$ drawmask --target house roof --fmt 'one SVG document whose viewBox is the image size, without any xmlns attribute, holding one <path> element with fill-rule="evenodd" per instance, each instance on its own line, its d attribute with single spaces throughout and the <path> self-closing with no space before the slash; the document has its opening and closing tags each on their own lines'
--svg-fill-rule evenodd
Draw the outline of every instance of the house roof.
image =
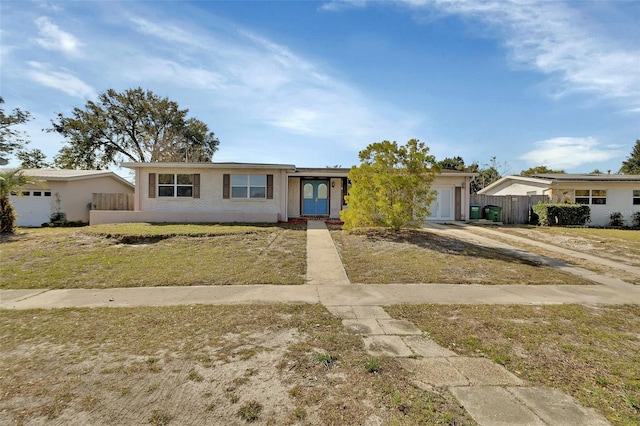
<svg viewBox="0 0 640 426">
<path fill-rule="evenodd" d="M 512 175 L 501 178 L 479 191 L 478 194 L 485 194 L 509 181 L 519 182 L 525 184 L 539 184 L 550 186 L 557 183 L 602 182 L 640 182 L 640 175 L 595 174 L 538 174 L 531 176 L 526 176 Z"/>
<path fill-rule="evenodd" d="M 555 182 L 640 182 L 640 175 L 607 174 L 540 174 L 532 176 L 536 178 L 548 180 Z"/>
<path fill-rule="evenodd" d="M 192 168 L 227 169 L 231 169 L 236 168 L 240 169 L 244 168 L 269 169 L 280 169 L 291 170 L 295 169 L 295 165 L 287 164 L 248 163 L 228 162 L 202 162 L 198 163 L 176 162 L 125 162 L 121 164 L 121 166 L 133 169 L 138 168 Z"/>
<path fill-rule="evenodd" d="M 134 188 L 133 184 L 111 171 L 107 170 L 82 170 L 60 169 L 21 169 L 21 172 L 25 175 L 33 177 L 41 180 L 52 181 L 71 181 L 89 179 L 104 177 L 111 177 L 132 188 Z"/>
</svg>

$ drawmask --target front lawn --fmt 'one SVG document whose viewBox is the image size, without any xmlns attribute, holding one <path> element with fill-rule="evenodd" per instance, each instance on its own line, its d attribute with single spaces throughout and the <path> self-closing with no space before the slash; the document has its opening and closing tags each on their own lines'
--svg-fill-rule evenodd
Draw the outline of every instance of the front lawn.
<svg viewBox="0 0 640 426">
<path fill-rule="evenodd" d="M 254 225 L 183 225 L 122 224 L 79 228 L 20 229 L 16 234 L 2 237 L 0 244 L 2 255 L 0 259 L 0 288 L 88 288 L 254 284 L 304 284 L 306 269 L 306 230 L 302 226 Z"/>
<path fill-rule="evenodd" d="M 349 233 L 335 228 L 331 233 L 351 282 L 367 284 L 409 283 L 494 284 L 567 284 L 572 285 L 593 284 L 592 282 L 538 263 L 520 258 L 499 249 L 483 247 L 425 230 L 402 230 L 397 233 L 382 229 L 371 229 L 357 233 Z"/>
<path fill-rule="evenodd" d="M 241 306 L 196 306 L 3 311 L 0 320 L 0 415 L 2 424 L 179 425 L 220 424 L 247 424 L 250 420 L 260 424 L 287 425 L 299 424 L 326 425 L 377 424 L 410 425 L 471 425 L 475 423 L 448 392 L 441 390 L 431 392 L 413 387 L 410 376 L 394 358 L 382 357 L 375 360 L 379 370 L 372 373 L 366 366 L 369 359 L 361 337 L 347 332 L 340 321 L 318 305 L 245 305 Z"/>
<path fill-rule="evenodd" d="M 513 373 L 535 386 L 549 386 L 558 388 L 577 399 L 580 403 L 596 409 L 615 425 L 637 425 L 640 418 L 640 305 L 590 307 L 575 305 L 531 306 L 482 305 L 478 306 L 458 305 L 399 305 L 385 308 L 394 317 L 412 321 L 438 343 L 461 355 L 487 357 L 504 366 Z"/>
</svg>

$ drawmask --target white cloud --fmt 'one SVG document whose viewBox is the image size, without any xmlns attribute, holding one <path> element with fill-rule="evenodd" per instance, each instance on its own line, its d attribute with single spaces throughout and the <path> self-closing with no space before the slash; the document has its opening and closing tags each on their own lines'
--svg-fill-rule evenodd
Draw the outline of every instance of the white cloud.
<svg viewBox="0 0 640 426">
<path fill-rule="evenodd" d="M 380 137 L 391 137 L 400 125 L 406 125 L 401 130 L 409 134 L 419 120 L 410 113 L 402 112 L 367 99 L 359 90 L 333 76 L 330 71 L 302 57 L 286 47 L 241 28 L 223 24 L 222 27 L 213 25 L 206 34 L 195 27 L 185 29 L 173 27 L 168 23 L 137 18 L 130 18 L 131 28 L 146 36 L 165 40 L 162 50 L 148 51 L 135 57 L 125 73 L 126 78 L 133 81 L 145 80 L 178 85 L 186 90 L 199 89 L 206 94 L 210 106 L 237 111 L 247 122 L 260 123 L 292 135 L 303 135 L 309 138 L 323 137 L 334 138 L 361 147 Z"/>
<path fill-rule="evenodd" d="M 27 72 L 27 76 L 32 80 L 42 85 L 59 90 L 71 96 L 85 99 L 89 98 L 93 98 L 97 95 L 92 88 L 74 75 L 70 71 L 63 69 L 57 70 L 53 70 L 51 65 L 33 61 L 27 63 L 31 67 Z"/>
<path fill-rule="evenodd" d="M 640 96 L 640 73 L 631 71 L 640 68 L 640 49 L 636 46 L 630 49 L 602 34 L 597 28 L 608 23 L 591 21 L 572 5 L 561 2 L 537 1 L 530 2 L 465 0 L 461 1 L 437 0 L 430 4 L 447 13 L 475 18 L 486 23 L 493 29 L 499 30 L 514 63 L 530 67 L 542 73 L 561 77 L 554 93 L 558 96 L 579 91 L 595 93 L 603 97 L 626 99 L 636 105 Z"/>
<path fill-rule="evenodd" d="M 366 6 L 367 0 L 332 0 L 319 6 L 319 10 L 328 11 L 340 11 L 348 9 L 358 8 L 362 8 Z"/>
<path fill-rule="evenodd" d="M 602 147 L 594 137 L 558 137 L 535 142 L 535 149 L 526 153 L 518 158 L 524 160 L 531 166 L 538 166 L 543 165 L 553 169 L 572 169 L 590 163 L 598 164 L 615 158 L 623 154 L 615 147 Z"/>
<path fill-rule="evenodd" d="M 52 23 L 49 18 L 45 16 L 41 16 L 34 21 L 38 28 L 41 37 L 35 39 L 44 49 L 60 51 L 69 56 L 78 56 L 81 54 L 80 49 L 83 44 L 71 34 L 61 30 L 58 26 Z"/>
</svg>

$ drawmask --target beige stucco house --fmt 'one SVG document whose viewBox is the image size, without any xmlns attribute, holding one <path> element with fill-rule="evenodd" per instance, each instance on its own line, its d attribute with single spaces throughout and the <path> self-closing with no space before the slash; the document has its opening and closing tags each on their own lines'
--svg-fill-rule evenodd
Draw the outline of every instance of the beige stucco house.
<svg viewBox="0 0 640 426">
<path fill-rule="evenodd" d="M 125 163 L 121 165 L 135 171 L 134 211 L 91 211 L 91 224 L 128 222 L 265 222 L 270 223 L 308 217 L 320 217 L 330 219 L 339 219 L 341 210 L 347 208 L 344 198 L 349 189 L 348 168 L 300 168 L 289 164 L 221 163 Z M 465 220 L 469 207 L 469 183 L 474 174 L 454 171 L 443 171 L 436 179 L 432 187 L 438 194 L 432 206 L 432 220 Z"/>
<path fill-rule="evenodd" d="M 640 175 L 592 174 L 541 174 L 529 177 L 517 176 L 507 176 L 502 178 L 481 190 L 478 194 L 495 195 L 548 195 L 552 203 L 573 203 L 590 205 L 591 210 L 591 221 L 588 225 L 601 226 L 608 225 L 611 213 L 620 212 L 629 224 L 633 214 L 640 211 Z"/>
<path fill-rule="evenodd" d="M 78 221 L 89 223 L 90 209 L 93 193 L 133 193 L 134 188 L 132 184 L 111 171 L 89 170 L 22 169 L 23 174 L 39 179 L 40 183 L 35 185 L 29 185 L 21 189 L 21 194 L 15 193 L 9 196 L 17 214 L 17 225 L 23 227 L 38 227 L 49 221 L 52 213 L 59 212 L 65 213 L 67 221 Z"/>
</svg>

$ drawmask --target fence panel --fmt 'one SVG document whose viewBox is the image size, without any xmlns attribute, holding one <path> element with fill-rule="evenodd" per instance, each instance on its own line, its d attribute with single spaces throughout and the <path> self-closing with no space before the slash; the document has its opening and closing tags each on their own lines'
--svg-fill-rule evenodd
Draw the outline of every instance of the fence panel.
<svg viewBox="0 0 640 426">
<path fill-rule="evenodd" d="M 535 204 L 549 202 L 549 197 L 546 195 L 515 195 L 495 196 L 476 194 L 471 194 L 470 202 L 473 204 L 479 204 L 482 208 L 487 205 L 492 205 L 502 207 L 502 222 L 506 224 L 528 224 L 530 208 Z"/>
<path fill-rule="evenodd" d="M 134 211 L 134 194 L 120 193 L 92 193 L 92 204 L 91 208 L 94 210 L 105 210 L 128 211 Z"/>
</svg>

